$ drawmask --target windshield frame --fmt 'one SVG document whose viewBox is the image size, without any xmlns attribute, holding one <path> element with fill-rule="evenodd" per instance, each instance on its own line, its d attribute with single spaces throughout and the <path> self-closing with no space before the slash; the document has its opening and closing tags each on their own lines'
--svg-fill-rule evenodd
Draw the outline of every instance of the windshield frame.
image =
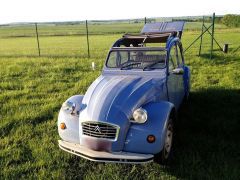
<svg viewBox="0 0 240 180">
<path fill-rule="evenodd" d="M 166 48 L 160 47 L 115 47 L 111 48 L 109 52 L 105 61 L 105 67 L 111 69 L 118 69 L 125 70 L 120 68 L 122 67 L 109 67 L 108 64 L 109 59 L 110 55 L 112 52 L 123 51 L 161 51 L 166 53 L 165 59 L 165 63 L 164 67 L 158 68 L 152 68 L 152 70 L 159 70 L 167 68 L 167 57 L 168 53 Z M 141 69 L 141 68 L 130 68 L 133 69 Z M 144 67 L 142 67 L 143 70 Z M 138 62 L 137 60 L 136 62 Z"/>
</svg>

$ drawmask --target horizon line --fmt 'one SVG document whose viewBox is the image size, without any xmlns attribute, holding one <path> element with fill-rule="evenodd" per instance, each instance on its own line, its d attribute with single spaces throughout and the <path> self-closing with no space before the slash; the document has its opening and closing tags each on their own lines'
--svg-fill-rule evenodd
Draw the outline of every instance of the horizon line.
<svg viewBox="0 0 240 180">
<path fill-rule="evenodd" d="M 145 17 L 137 18 L 128 18 L 110 19 L 96 19 L 76 20 L 62 20 L 44 21 L 19 21 L 13 22 L 1 23 L 0 21 L 0 25 L 4 25 L 21 24 L 26 24 L 41 23 L 45 23 L 47 24 L 54 23 L 52 24 L 57 23 L 78 22 L 82 22 L 86 21 L 86 20 L 90 22 L 93 21 L 99 22 L 103 21 L 107 22 L 114 21 L 122 21 L 139 20 L 143 20 L 144 22 Z M 161 19 L 168 18 L 192 18 L 197 17 L 199 18 L 204 16 L 207 17 L 212 17 L 211 13 L 206 15 L 197 15 L 179 16 L 173 16 L 155 17 L 146 17 L 146 19 L 163 18 Z M 228 14 L 223 14 L 225 15 L 214 15 L 217 17 L 222 17 Z M 235 14 L 233 15 L 237 15 L 239 14 Z"/>
</svg>

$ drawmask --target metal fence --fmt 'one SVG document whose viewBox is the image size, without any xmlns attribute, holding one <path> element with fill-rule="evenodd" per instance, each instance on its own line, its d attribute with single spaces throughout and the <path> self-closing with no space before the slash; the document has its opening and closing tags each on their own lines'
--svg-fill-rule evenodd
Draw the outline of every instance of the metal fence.
<svg viewBox="0 0 240 180">
<path fill-rule="evenodd" d="M 144 24 L 144 20 L 141 22 L 134 22 L 132 21 L 115 23 L 97 22 L 91 21 L 93 22 L 84 21 L 86 22 L 66 23 L 36 23 L 22 24 L 0 25 L 0 56 L 71 56 L 90 57 L 91 53 L 94 49 L 98 49 L 98 46 L 103 46 L 110 47 L 110 39 L 118 38 L 125 33 L 139 33 Z M 96 45 L 97 40 L 100 44 Z"/>
<path fill-rule="evenodd" d="M 115 21 L 86 21 L 76 22 L 54 23 L 34 23 L 16 24 L 0 25 L 0 57 L 15 57 L 28 56 L 32 57 L 41 56 L 53 57 L 57 56 L 82 57 L 86 58 L 91 57 L 101 57 L 105 56 L 109 48 L 115 40 L 119 38 L 126 33 L 139 33 L 141 30 L 145 22 L 163 21 L 168 21 L 172 19 L 148 19 L 143 19 Z M 185 31 L 189 30 L 198 32 L 201 31 L 202 23 L 198 21 L 186 23 L 185 27 Z M 217 24 L 217 28 L 224 28 Z"/>
</svg>

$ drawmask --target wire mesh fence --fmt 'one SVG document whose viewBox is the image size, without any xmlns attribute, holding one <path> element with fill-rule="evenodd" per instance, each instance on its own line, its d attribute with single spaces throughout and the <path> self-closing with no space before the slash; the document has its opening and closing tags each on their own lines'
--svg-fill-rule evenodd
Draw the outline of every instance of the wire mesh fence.
<svg viewBox="0 0 240 180">
<path fill-rule="evenodd" d="M 112 43 L 126 33 L 139 33 L 144 25 L 144 18 L 140 21 L 134 20 L 114 22 L 107 22 L 90 21 L 88 22 L 89 44 L 89 54 L 88 51 L 86 21 L 79 22 L 57 23 L 38 23 L 36 28 L 36 23 L 22 24 L 18 24 L 0 25 L 0 56 L 38 56 L 47 56 L 51 57 L 60 56 L 88 57 L 89 55 L 92 57 L 104 57 Z M 190 36 L 192 37 L 201 30 L 201 22 L 190 22 L 185 24 L 185 31 L 191 31 Z M 217 23 L 216 28 L 225 28 L 225 27 Z M 183 40 L 190 42 L 189 38 L 185 38 L 183 35 Z"/>
<path fill-rule="evenodd" d="M 31 24 L 11 25 L 0 26 L 0 56 L 39 56 L 39 50 L 41 56 L 76 56 L 87 57 L 88 55 L 87 34 L 86 23 L 74 23 L 70 24 L 56 23 L 46 23 L 48 24 L 41 23 L 36 25 L 35 23 Z M 107 39 L 120 36 L 120 34 L 129 33 L 139 33 L 144 23 L 96 23 L 90 22 L 88 25 L 89 40 L 90 46 L 90 55 L 93 49 L 97 49 L 96 41 L 100 41 L 99 43 L 105 47 Z"/>
</svg>

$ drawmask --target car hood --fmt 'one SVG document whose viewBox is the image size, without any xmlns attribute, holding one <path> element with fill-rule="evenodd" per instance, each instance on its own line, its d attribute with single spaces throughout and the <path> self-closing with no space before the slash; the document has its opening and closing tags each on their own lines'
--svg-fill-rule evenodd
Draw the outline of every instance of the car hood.
<svg viewBox="0 0 240 180">
<path fill-rule="evenodd" d="M 153 102 L 160 98 L 161 92 L 164 88 L 164 78 L 143 77 L 135 75 L 125 75 L 121 76 L 113 75 L 102 75 L 96 79 L 88 89 L 83 99 L 82 104 L 83 109 L 80 113 L 79 120 L 80 118 L 80 123 L 84 121 L 99 121 L 114 124 L 120 127 L 120 135 L 123 139 L 127 132 L 130 124 L 129 120 L 132 116 L 133 111 L 137 108 L 149 102 Z M 122 148 L 116 148 L 119 150 Z"/>
<path fill-rule="evenodd" d="M 124 114 L 129 119 L 134 110 L 142 105 L 155 100 L 159 95 L 159 88 L 162 88 L 163 84 L 163 79 L 159 79 L 151 77 L 129 76 L 101 76 L 96 79 L 88 89 L 83 99 L 82 103 L 85 107 L 81 114 L 84 119 L 87 120 L 109 121 L 112 122 L 112 119 L 117 119 L 116 115 L 120 112 Z"/>
</svg>

